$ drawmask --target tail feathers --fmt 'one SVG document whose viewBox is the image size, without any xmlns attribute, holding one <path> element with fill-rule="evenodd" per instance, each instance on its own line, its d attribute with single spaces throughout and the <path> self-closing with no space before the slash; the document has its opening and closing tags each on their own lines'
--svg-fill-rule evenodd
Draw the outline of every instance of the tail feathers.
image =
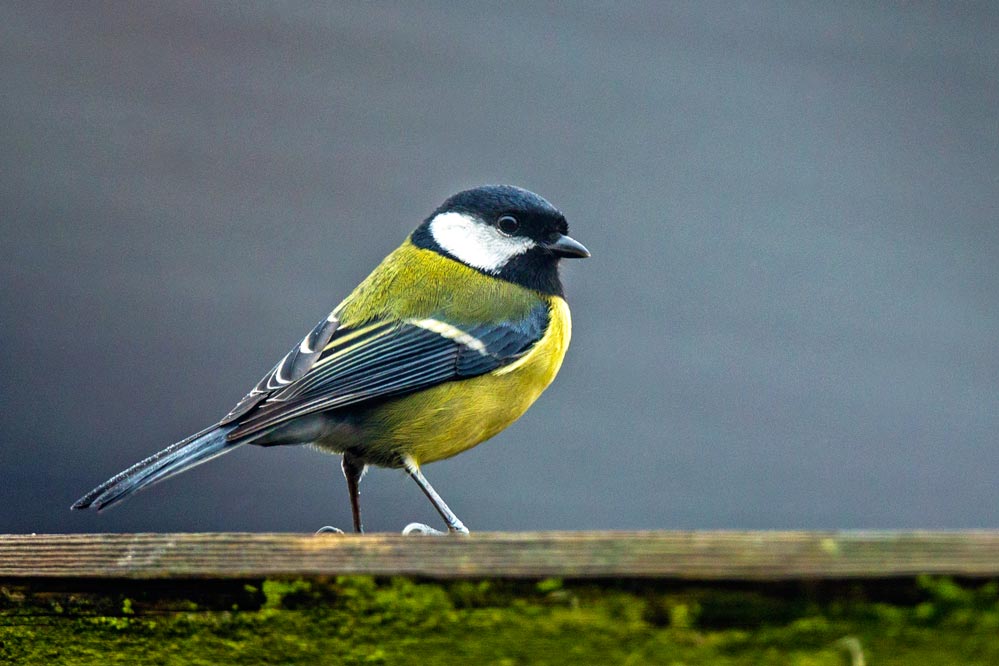
<svg viewBox="0 0 999 666">
<path fill-rule="evenodd" d="M 137 463 L 106 481 L 73 504 L 72 509 L 94 508 L 99 511 L 113 505 L 134 493 L 150 485 L 191 468 L 232 450 L 244 442 L 228 442 L 225 437 L 235 426 L 213 426 L 172 445 Z"/>
</svg>

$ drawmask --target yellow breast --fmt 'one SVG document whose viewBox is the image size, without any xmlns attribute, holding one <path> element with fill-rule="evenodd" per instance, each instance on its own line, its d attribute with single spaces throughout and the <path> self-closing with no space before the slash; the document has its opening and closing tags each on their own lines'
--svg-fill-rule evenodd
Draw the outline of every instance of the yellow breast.
<svg viewBox="0 0 999 666">
<path fill-rule="evenodd" d="M 549 295 L 550 319 L 548 329 L 540 340 L 520 359 L 491 373 L 469 379 L 449 382 L 385 404 L 372 412 L 368 424 L 376 434 L 367 444 L 373 452 L 409 455 L 419 465 L 453 456 L 490 438 L 511 424 L 526 411 L 554 379 L 561 365 L 571 337 L 571 320 L 568 306 L 562 298 Z"/>
</svg>

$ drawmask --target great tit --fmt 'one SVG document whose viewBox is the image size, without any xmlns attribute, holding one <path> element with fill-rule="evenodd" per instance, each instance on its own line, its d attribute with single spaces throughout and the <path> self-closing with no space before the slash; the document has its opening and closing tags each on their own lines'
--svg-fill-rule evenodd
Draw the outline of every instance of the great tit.
<svg viewBox="0 0 999 666">
<path fill-rule="evenodd" d="M 451 457 L 492 437 L 518 419 L 556 377 L 570 340 L 571 322 L 558 270 L 560 259 L 590 257 L 587 248 L 567 235 L 567 222 L 562 213 L 542 197 L 520 188 L 502 185 L 468 189 L 447 199 L 394 251 L 290 352 L 219 422 L 151 456 L 106 481 L 73 504 L 72 509 L 106 508 L 147 486 L 247 444 L 262 446 L 306 444 L 340 455 L 350 497 L 354 531 L 363 532 L 358 485 L 368 465 L 405 469 L 428 497 L 452 533 L 468 534 L 467 529 L 423 476 L 420 465 Z M 405 532 L 439 533 L 414 522 Z"/>
</svg>

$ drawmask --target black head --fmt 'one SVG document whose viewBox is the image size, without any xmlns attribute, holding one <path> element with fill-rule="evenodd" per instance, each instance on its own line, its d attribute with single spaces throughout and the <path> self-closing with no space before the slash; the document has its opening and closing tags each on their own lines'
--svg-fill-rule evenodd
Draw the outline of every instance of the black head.
<svg viewBox="0 0 999 666">
<path fill-rule="evenodd" d="M 562 295 L 562 287 L 558 275 L 558 262 L 562 258 L 591 256 L 586 248 L 568 236 L 568 226 L 564 216 L 545 199 L 524 189 L 506 185 L 476 187 L 459 193 L 447 199 L 413 234 L 412 240 L 417 246 L 433 250 L 487 274 L 519 284 L 544 293 Z"/>
</svg>

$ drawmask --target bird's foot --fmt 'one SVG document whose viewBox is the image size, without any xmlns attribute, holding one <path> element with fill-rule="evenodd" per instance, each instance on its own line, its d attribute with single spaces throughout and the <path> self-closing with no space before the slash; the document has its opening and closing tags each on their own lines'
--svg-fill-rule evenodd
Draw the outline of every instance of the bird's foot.
<svg viewBox="0 0 999 666">
<path fill-rule="evenodd" d="M 344 531 L 336 527 L 327 525 L 322 527 L 314 533 L 315 535 L 328 534 L 345 534 Z"/>
<path fill-rule="evenodd" d="M 427 535 L 442 536 L 446 534 L 425 524 L 413 522 L 407 525 L 402 532 L 403 535 Z"/>
<path fill-rule="evenodd" d="M 463 535 L 468 535 L 470 531 L 462 525 L 454 528 L 450 528 L 447 533 L 437 530 L 425 524 L 413 522 L 409 524 L 403 529 L 402 534 L 407 535 L 444 536 L 448 534 Z"/>
</svg>

